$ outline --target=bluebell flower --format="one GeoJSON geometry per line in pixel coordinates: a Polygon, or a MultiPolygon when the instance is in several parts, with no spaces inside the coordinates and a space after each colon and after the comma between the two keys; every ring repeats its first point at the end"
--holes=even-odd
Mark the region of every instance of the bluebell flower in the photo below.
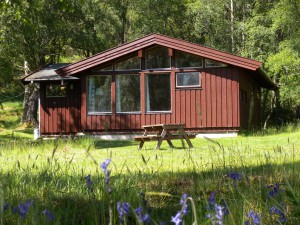
{"type": "Polygon", "coordinates": [[[182,212],[185,216],[188,212],[188,203],[187,205],[186,200],[188,196],[188,194],[184,193],[186,194],[183,194],[180,200],[180,205],[182,205],[183,206],[182,211],[182,212]]]}
{"type": "Polygon", "coordinates": [[[208,199],[208,210],[213,210],[214,208],[215,203],[216,205],[215,195],[216,197],[216,192],[212,192],[209,198],[208,199]]]}
{"type": "Polygon", "coordinates": [[[134,211],[138,219],[139,223],[148,224],[152,223],[151,222],[151,219],[149,215],[150,214],[145,213],[147,214],[143,214],[143,208],[141,207],[139,207],[134,210],[134,211]]]}
{"type": "Polygon", "coordinates": [[[248,214],[249,220],[244,223],[244,225],[250,225],[251,223],[252,220],[252,224],[255,225],[260,225],[261,223],[261,221],[262,215],[252,210],[250,210],[250,212],[248,214]]]}
{"type": "Polygon", "coordinates": [[[86,180],[86,185],[88,189],[88,190],[92,192],[93,190],[93,183],[91,179],[91,175],[90,174],[87,176],[83,178],[86,180]]]}
{"type": "Polygon", "coordinates": [[[181,212],[179,212],[173,217],[171,217],[171,222],[172,222],[176,225],[180,225],[182,221],[182,217],[181,212]]]}
{"type": "Polygon", "coordinates": [[[224,206],[216,204],[214,204],[214,211],[213,209],[210,213],[206,214],[206,217],[211,219],[212,224],[214,225],[218,224],[219,225],[223,225],[224,215],[225,215],[224,212],[224,206]]]}
{"type": "Polygon", "coordinates": [[[100,165],[101,168],[105,175],[105,181],[107,192],[108,193],[112,192],[111,191],[111,189],[109,185],[110,177],[110,170],[107,169],[107,168],[111,161],[112,160],[108,159],[100,165]]]}
{"type": "Polygon", "coordinates": [[[21,203],[16,207],[12,209],[13,213],[18,213],[21,218],[25,218],[28,211],[29,211],[29,207],[32,206],[33,201],[31,200],[29,201],[28,201],[25,203],[21,203]]]}
{"type": "Polygon", "coordinates": [[[4,212],[8,209],[10,204],[8,203],[6,203],[3,207],[3,212],[4,212]]]}
{"type": "Polygon", "coordinates": [[[242,173],[239,173],[229,172],[228,175],[231,179],[235,181],[240,180],[241,180],[242,176],[242,173]]]}
{"type": "Polygon", "coordinates": [[[54,221],[55,220],[55,216],[54,215],[50,210],[46,209],[41,212],[44,214],[47,221],[54,221]]]}
{"type": "Polygon", "coordinates": [[[272,190],[269,191],[269,196],[274,198],[275,197],[278,195],[279,195],[280,191],[279,184],[277,183],[274,185],[269,185],[268,188],[272,190]]]}
{"type": "Polygon", "coordinates": [[[279,215],[279,219],[277,224],[282,224],[286,222],[286,217],[284,211],[285,206],[284,203],[281,203],[281,208],[275,207],[277,206],[272,206],[269,210],[271,214],[275,214],[279,215]]]}
{"type": "Polygon", "coordinates": [[[106,161],[101,164],[100,167],[101,167],[103,172],[106,173],[108,165],[109,165],[111,161],[108,157],[108,159],[106,159],[106,161]]]}
{"type": "Polygon", "coordinates": [[[125,215],[129,215],[130,211],[130,204],[127,202],[118,202],[117,205],[117,209],[121,223],[123,223],[125,218],[125,215]]]}

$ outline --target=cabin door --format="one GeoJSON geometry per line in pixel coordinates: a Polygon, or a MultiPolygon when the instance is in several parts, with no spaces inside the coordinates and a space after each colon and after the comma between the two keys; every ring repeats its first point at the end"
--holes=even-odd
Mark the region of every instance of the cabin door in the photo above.
{"type": "Polygon", "coordinates": [[[41,134],[72,134],[76,133],[80,131],[80,106],[81,102],[80,89],[80,82],[76,80],[77,81],[66,81],[63,86],[59,83],[41,84],[40,109],[40,130],[41,134]]]}

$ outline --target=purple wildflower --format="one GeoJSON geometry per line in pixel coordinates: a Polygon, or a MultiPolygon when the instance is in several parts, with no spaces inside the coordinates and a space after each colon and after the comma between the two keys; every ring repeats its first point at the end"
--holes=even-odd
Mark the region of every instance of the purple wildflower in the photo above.
{"type": "Polygon", "coordinates": [[[100,166],[105,175],[105,181],[107,192],[110,193],[111,191],[111,189],[109,185],[110,175],[110,170],[107,170],[107,168],[109,164],[112,161],[109,159],[105,159],[107,160],[100,165],[100,166]]]}
{"type": "Polygon", "coordinates": [[[130,211],[130,204],[127,202],[118,202],[117,205],[117,209],[121,223],[123,223],[125,218],[125,215],[129,215],[130,211]]]}
{"type": "Polygon", "coordinates": [[[278,195],[279,195],[280,190],[279,185],[277,182],[275,185],[269,185],[268,188],[272,190],[269,191],[269,196],[274,198],[275,197],[278,195]]]}
{"type": "Polygon", "coordinates": [[[210,213],[206,214],[206,217],[211,219],[213,225],[219,224],[217,225],[223,225],[224,215],[224,206],[216,204],[214,204],[214,211],[213,209],[210,213]]]}
{"type": "Polygon", "coordinates": [[[182,221],[182,217],[181,212],[179,212],[174,216],[176,217],[171,217],[171,222],[172,222],[176,225],[180,225],[182,221]]]}
{"type": "Polygon", "coordinates": [[[252,224],[255,225],[260,225],[261,223],[261,221],[262,215],[252,210],[250,210],[250,212],[248,214],[249,220],[244,223],[244,225],[250,225],[251,223],[252,220],[252,224]]]}
{"type": "Polygon", "coordinates": [[[148,213],[144,214],[143,213],[143,208],[141,207],[139,207],[134,210],[134,211],[138,219],[139,223],[149,224],[151,223],[151,219],[148,213]]]}
{"type": "Polygon", "coordinates": [[[241,180],[242,176],[242,173],[239,173],[229,172],[228,176],[233,180],[235,181],[240,180],[241,180]]]}
{"type": "Polygon", "coordinates": [[[10,204],[8,203],[6,203],[3,207],[3,212],[5,212],[8,208],[10,204]]]}
{"type": "Polygon", "coordinates": [[[180,201],[180,205],[182,205],[183,206],[182,211],[183,215],[186,215],[188,212],[188,203],[187,205],[186,200],[188,196],[188,194],[184,193],[181,198],[180,201]]]}
{"type": "Polygon", "coordinates": [[[25,218],[28,211],[29,211],[29,207],[31,206],[33,201],[31,200],[29,201],[28,201],[25,203],[21,203],[16,207],[12,209],[13,213],[18,213],[21,218],[25,218]]]}
{"type": "Polygon", "coordinates": [[[212,192],[208,200],[208,205],[209,203],[208,208],[208,210],[213,210],[215,203],[216,205],[215,195],[216,197],[216,192],[212,192]]]}
{"type": "Polygon", "coordinates": [[[108,159],[106,159],[106,161],[101,164],[100,167],[101,167],[103,172],[106,173],[108,165],[109,165],[111,161],[108,157],[108,159]]]}
{"type": "Polygon", "coordinates": [[[42,212],[44,214],[47,221],[54,221],[55,220],[55,216],[54,215],[50,210],[46,209],[42,212]]]}
{"type": "Polygon", "coordinates": [[[275,214],[279,215],[279,219],[278,221],[279,223],[277,224],[282,224],[286,222],[286,217],[284,211],[284,207],[285,209],[284,203],[281,203],[281,207],[283,208],[279,208],[275,206],[272,206],[269,210],[271,214],[275,214]]]}
{"type": "Polygon", "coordinates": [[[86,180],[86,185],[88,189],[88,190],[92,192],[93,190],[93,183],[91,179],[91,175],[90,174],[87,176],[83,178],[86,180]]]}

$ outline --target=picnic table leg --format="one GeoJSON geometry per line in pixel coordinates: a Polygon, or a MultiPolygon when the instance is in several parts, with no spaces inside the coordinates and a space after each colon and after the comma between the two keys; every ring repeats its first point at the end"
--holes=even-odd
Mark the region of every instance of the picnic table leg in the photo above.
{"type": "Polygon", "coordinates": [[[143,145],[144,145],[144,141],[142,140],[141,140],[138,147],[138,150],[142,149],[143,145]]]}
{"type": "Polygon", "coordinates": [[[166,130],[163,130],[161,134],[161,138],[158,140],[155,150],[159,149],[162,143],[162,142],[164,139],[167,133],[166,130]]]}
{"type": "MultiPolygon", "coordinates": [[[[179,133],[180,131],[180,135],[182,135],[182,136],[185,140],[189,146],[189,148],[193,148],[193,146],[191,142],[188,137],[184,131],[180,130],[179,133]]],[[[183,143],[183,140],[182,141],[183,143]]]]}

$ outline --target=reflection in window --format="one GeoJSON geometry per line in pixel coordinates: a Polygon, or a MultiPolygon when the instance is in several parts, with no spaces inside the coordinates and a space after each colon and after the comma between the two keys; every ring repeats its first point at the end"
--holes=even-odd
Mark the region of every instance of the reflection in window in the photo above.
{"type": "Polygon", "coordinates": [[[117,75],[116,78],[116,111],[119,112],[139,112],[140,110],[140,76],[138,75],[117,75]]]}
{"type": "Polygon", "coordinates": [[[170,68],[170,58],[168,52],[168,48],[163,47],[161,46],[157,46],[146,51],[146,66],[148,69],[163,68],[170,68]]]}
{"type": "Polygon", "coordinates": [[[113,66],[114,65],[110,64],[108,65],[107,65],[103,67],[104,66],[96,68],[93,70],[93,72],[102,71],[112,71],[113,70],[113,66]]]}
{"type": "Polygon", "coordinates": [[[55,84],[50,84],[52,85],[47,85],[46,88],[46,97],[65,97],[66,95],[66,86],[59,85],[55,84]]]}
{"type": "Polygon", "coordinates": [[[148,76],[147,74],[146,85],[146,109],[148,112],[151,111],[170,111],[171,109],[171,101],[170,80],[170,74],[149,74],[148,76]]]}
{"type": "Polygon", "coordinates": [[[185,73],[176,73],[176,86],[179,87],[200,87],[200,73],[198,72],[187,72],[185,73]]]}
{"type": "Polygon", "coordinates": [[[176,52],[176,67],[179,68],[199,68],[203,67],[203,58],[198,56],[186,53],[180,52],[176,52]]]}
{"type": "Polygon", "coordinates": [[[126,59],[122,61],[119,61],[115,63],[115,70],[139,70],[141,68],[140,63],[140,58],[138,56],[134,56],[134,57],[126,59]]]}
{"type": "Polygon", "coordinates": [[[223,63],[213,60],[209,59],[205,59],[205,67],[226,67],[227,65],[223,63]]]}
{"type": "Polygon", "coordinates": [[[98,112],[111,112],[111,76],[106,75],[104,76],[88,76],[87,88],[88,90],[88,104],[87,102],[88,107],[88,111],[89,113],[98,112]]]}

